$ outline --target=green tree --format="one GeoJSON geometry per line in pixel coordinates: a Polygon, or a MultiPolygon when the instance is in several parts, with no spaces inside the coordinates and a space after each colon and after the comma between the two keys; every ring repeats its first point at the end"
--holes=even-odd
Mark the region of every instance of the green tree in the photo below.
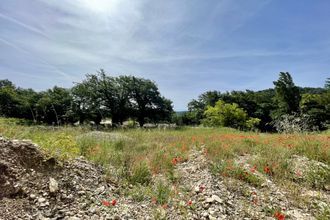
{"type": "Polygon", "coordinates": [[[326,129],[326,121],[329,120],[329,114],[327,111],[325,103],[321,103],[324,101],[323,100],[322,94],[303,94],[302,97],[300,104],[301,113],[308,115],[310,119],[309,125],[310,129],[315,129],[322,130],[326,129]]]}
{"type": "Polygon", "coordinates": [[[67,89],[55,86],[53,89],[49,89],[46,91],[41,93],[41,96],[36,105],[38,109],[41,121],[50,124],[56,124],[58,125],[70,122],[73,122],[72,117],[71,111],[72,103],[72,97],[69,89],[67,89]]]}
{"type": "Polygon", "coordinates": [[[187,122],[194,124],[200,124],[201,121],[204,117],[204,110],[205,112],[207,106],[214,106],[217,101],[221,98],[221,93],[218,91],[213,90],[215,91],[209,91],[205,92],[199,96],[197,100],[193,99],[192,101],[188,103],[188,111],[190,112],[185,115],[187,120],[187,122]]]}
{"type": "Polygon", "coordinates": [[[16,91],[16,88],[14,84],[8,80],[0,80],[0,115],[7,117],[18,117],[19,115],[19,110],[18,108],[20,103],[19,102],[18,95],[16,91]]]}
{"type": "Polygon", "coordinates": [[[300,92],[299,89],[294,83],[291,76],[288,72],[280,72],[280,75],[278,80],[273,82],[275,86],[275,101],[276,101],[278,105],[278,109],[274,112],[276,117],[277,116],[283,114],[291,114],[299,111],[299,105],[301,98],[300,92]]]}
{"type": "Polygon", "coordinates": [[[249,128],[253,128],[256,124],[258,124],[260,120],[258,119],[249,118],[246,112],[235,103],[230,104],[225,102],[221,100],[220,100],[215,104],[214,108],[213,106],[208,106],[204,114],[205,114],[205,119],[203,120],[203,124],[209,126],[213,126],[218,127],[216,126],[231,127],[241,129],[249,127],[249,128]]]}
{"type": "Polygon", "coordinates": [[[130,82],[128,83],[130,90],[130,104],[131,102],[133,116],[135,116],[140,126],[144,126],[143,125],[147,120],[156,121],[164,121],[162,120],[170,121],[173,111],[172,104],[170,100],[166,99],[160,95],[160,93],[156,84],[150,80],[139,78],[132,76],[130,76],[126,79],[130,82]]]}
{"type": "Polygon", "coordinates": [[[326,78],[328,79],[326,80],[324,88],[330,90],[330,78],[326,78]]]}

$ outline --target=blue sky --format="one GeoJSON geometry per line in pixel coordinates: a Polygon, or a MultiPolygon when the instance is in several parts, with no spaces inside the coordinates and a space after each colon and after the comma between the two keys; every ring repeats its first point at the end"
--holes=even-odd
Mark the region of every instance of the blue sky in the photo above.
{"type": "Polygon", "coordinates": [[[256,90],[273,87],[272,81],[276,80],[280,71],[287,71],[291,73],[296,84],[301,86],[322,87],[326,78],[330,76],[330,0],[167,0],[18,0],[0,0],[0,79],[7,78],[20,87],[42,90],[55,86],[71,87],[73,82],[80,82],[86,73],[94,73],[101,68],[111,75],[129,74],[154,80],[158,85],[162,94],[173,101],[176,110],[184,110],[191,99],[208,90],[226,91],[251,89],[256,90]]]}

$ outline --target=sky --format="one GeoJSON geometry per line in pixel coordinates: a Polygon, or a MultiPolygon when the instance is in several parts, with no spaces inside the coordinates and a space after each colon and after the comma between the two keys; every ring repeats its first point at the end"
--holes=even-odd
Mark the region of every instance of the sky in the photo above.
{"type": "Polygon", "coordinates": [[[330,76],[330,0],[168,0],[4,0],[0,0],[0,79],[9,79],[19,87],[32,88],[39,91],[51,88],[56,85],[68,88],[73,86],[73,82],[80,82],[87,73],[93,73],[102,68],[111,76],[132,75],[153,80],[159,87],[161,94],[173,101],[174,109],[178,111],[187,109],[187,103],[205,91],[218,90],[222,92],[236,90],[259,90],[273,87],[273,81],[277,79],[280,71],[290,72],[296,85],[323,88],[326,78],[330,76]]]}

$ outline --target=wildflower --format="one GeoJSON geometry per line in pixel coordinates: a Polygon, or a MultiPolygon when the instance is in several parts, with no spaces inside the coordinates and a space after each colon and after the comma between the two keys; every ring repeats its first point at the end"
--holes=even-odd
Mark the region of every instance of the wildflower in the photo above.
{"type": "Polygon", "coordinates": [[[204,185],[200,185],[199,188],[199,192],[203,192],[205,190],[205,186],[204,185]]]}
{"type": "Polygon", "coordinates": [[[264,172],[268,174],[270,174],[270,172],[271,172],[269,167],[267,166],[264,167],[264,172]]]}
{"type": "Polygon", "coordinates": [[[253,173],[256,171],[256,165],[255,165],[249,170],[253,173]]]}
{"type": "Polygon", "coordinates": [[[152,203],[155,204],[157,203],[157,200],[154,196],[151,200],[152,203]]]}
{"type": "Polygon", "coordinates": [[[168,208],[168,204],[164,204],[163,206],[162,204],[162,208],[167,209],[168,208]]]}
{"type": "Polygon", "coordinates": [[[108,207],[109,205],[110,207],[110,202],[105,200],[103,200],[102,203],[103,205],[108,207]]]}
{"type": "Polygon", "coordinates": [[[192,201],[190,199],[187,203],[188,206],[191,206],[192,205],[192,201]]]}
{"type": "Polygon", "coordinates": [[[171,162],[174,166],[176,165],[178,161],[177,158],[173,158],[171,162]]]}
{"type": "Polygon", "coordinates": [[[280,212],[275,212],[274,217],[278,220],[285,220],[285,215],[280,212]]]}
{"type": "Polygon", "coordinates": [[[114,206],[115,206],[117,202],[114,198],[111,202],[111,205],[114,206]]]}

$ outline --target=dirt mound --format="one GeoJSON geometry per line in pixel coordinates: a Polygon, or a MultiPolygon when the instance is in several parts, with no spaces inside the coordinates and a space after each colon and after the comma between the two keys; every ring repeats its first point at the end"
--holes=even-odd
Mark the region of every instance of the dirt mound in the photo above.
{"type": "Polygon", "coordinates": [[[91,204],[100,202],[98,195],[106,191],[111,192],[112,188],[106,182],[101,168],[91,164],[81,158],[70,162],[61,163],[53,158],[48,158],[39,150],[37,146],[28,141],[12,141],[1,138],[0,143],[0,219],[67,219],[71,216],[77,216],[84,219],[95,214],[95,209],[87,210],[93,206],[91,204]]]}

